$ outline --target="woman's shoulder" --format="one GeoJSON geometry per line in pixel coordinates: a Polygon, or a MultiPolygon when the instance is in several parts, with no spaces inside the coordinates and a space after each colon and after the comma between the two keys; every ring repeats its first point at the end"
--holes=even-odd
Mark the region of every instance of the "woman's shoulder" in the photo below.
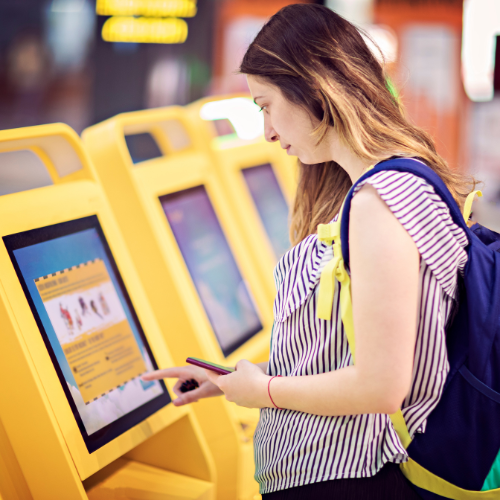
{"type": "Polygon", "coordinates": [[[354,196],[366,185],[372,186],[376,191],[381,199],[386,203],[397,218],[406,224],[411,220],[419,226],[434,225],[438,223],[444,224],[461,242],[463,247],[467,245],[467,238],[464,231],[453,222],[448,205],[436,192],[433,186],[423,178],[410,172],[406,172],[391,170],[381,170],[355,186],[354,196]]]}
{"type": "Polygon", "coordinates": [[[403,172],[391,170],[381,170],[356,186],[355,193],[359,192],[365,184],[371,185],[410,235],[414,241],[422,258],[431,269],[443,288],[450,296],[454,297],[457,283],[457,271],[462,271],[467,261],[467,254],[464,248],[469,244],[466,232],[453,221],[448,206],[425,179],[409,172],[403,172]]]}
{"type": "Polygon", "coordinates": [[[387,170],[381,169],[376,173],[356,185],[354,189],[354,194],[358,193],[361,189],[361,188],[367,184],[374,186],[378,190],[387,193],[410,195],[413,190],[418,189],[423,189],[427,192],[434,193],[434,190],[430,184],[424,179],[410,172],[399,171],[395,170],[387,170]]]}
{"type": "MultiPolygon", "coordinates": [[[[410,198],[415,195],[428,196],[434,201],[445,206],[446,204],[435,191],[432,185],[420,176],[408,171],[393,170],[389,168],[386,171],[383,167],[385,161],[378,164],[377,172],[357,184],[354,189],[354,194],[358,193],[365,185],[369,184],[376,188],[380,195],[385,194],[402,197],[410,198]]],[[[411,160],[431,170],[433,169],[419,158],[405,158],[405,160],[411,160]]]]}

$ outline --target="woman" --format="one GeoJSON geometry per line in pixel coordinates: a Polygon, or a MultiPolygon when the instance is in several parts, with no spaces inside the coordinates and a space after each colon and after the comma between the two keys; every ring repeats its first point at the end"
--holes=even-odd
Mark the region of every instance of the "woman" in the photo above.
{"type": "Polygon", "coordinates": [[[243,59],[240,71],[247,75],[250,92],[264,114],[265,137],[300,159],[300,179],[291,219],[291,240],[295,246],[280,260],[275,271],[276,284],[275,319],[269,364],[256,365],[240,360],[235,373],[223,377],[189,367],[162,371],[151,377],[179,376],[178,388],[185,379],[196,377],[201,387],[187,394],[178,393],[177,405],[222,393],[238,405],[263,409],[255,437],[256,475],[264,500],[323,498],[409,499],[418,497],[397,466],[408,456],[388,417],[401,407],[410,435],[425,431],[427,418],[440,399],[448,369],[444,329],[455,302],[458,276],[467,261],[465,233],[452,222],[448,208],[423,179],[405,172],[381,171],[360,185],[351,204],[349,237],[353,311],[356,351],[355,365],[343,330],[336,287],[331,321],[319,319],[316,314],[320,273],[332,256],[331,248],[317,239],[317,225],[334,220],[350,187],[370,166],[392,157],[418,158],[441,176],[460,206],[469,190],[469,182],[450,170],[427,134],[410,123],[387,88],[385,71],[354,26],[324,6],[296,4],[283,8],[262,28],[243,59]]]}

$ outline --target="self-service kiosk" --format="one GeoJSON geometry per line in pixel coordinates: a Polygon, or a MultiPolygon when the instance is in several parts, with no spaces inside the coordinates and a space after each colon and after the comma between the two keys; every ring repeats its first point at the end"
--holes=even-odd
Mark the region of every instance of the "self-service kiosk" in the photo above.
{"type": "MultiPolygon", "coordinates": [[[[215,499],[215,470],[208,447],[191,409],[173,407],[167,385],[162,382],[142,382],[140,374],[162,367],[173,366],[171,357],[102,189],[95,180],[92,167],[76,133],[64,125],[49,125],[0,132],[0,164],[5,153],[11,161],[17,152],[21,162],[25,151],[35,154],[51,175],[54,185],[0,197],[0,316],[1,334],[0,367],[0,467],[5,482],[2,493],[6,500],[147,499],[215,499]]],[[[164,330],[174,331],[175,324],[162,325],[164,330]]]]}
{"type": "Polygon", "coordinates": [[[298,172],[296,157],[288,156],[278,143],[267,143],[263,136],[263,119],[259,109],[248,96],[221,96],[201,99],[187,106],[189,116],[193,123],[192,131],[199,139],[203,148],[211,157],[215,168],[226,191],[235,215],[244,231],[244,236],[251,251],[255,265],[273,300],[276,291],[273,276],[273,270],[280,257],[290,248],[289,229],[289,213],[296,188],[298,172]]]}
{"type": "MultiPolygon", "coordinates": [[[[271,305],[252,263],[245,240],[241,235],[244,229],[238,225],[209,157],[197,143],[184,109],[178,107],[123,114],[84,130],[83,139],[110,201],[146,289],[149,300],[169,342],[176,363],[183,366],[187,357],[194,356],[229,366],[244,358],[257,362],[267,361],[272,324],[271,305]],[[172,335],[167,325],[176,324],[172,335]]],[[[258,419],[258,411],[240,408],[221,397],[199,401],[194,408],[215,460],[218,480],[217,496],[220,500],[253,499],[259,489],[253,478],[254,468],[252,434],[258,419]]]]}

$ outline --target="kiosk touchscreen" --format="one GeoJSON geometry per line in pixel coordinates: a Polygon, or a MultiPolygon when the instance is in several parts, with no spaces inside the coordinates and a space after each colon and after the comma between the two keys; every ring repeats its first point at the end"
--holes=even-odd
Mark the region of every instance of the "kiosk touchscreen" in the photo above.
{"type": "Polygon", "coordinates": [[[290,247],[290,241],[288,231],[288,223],[289,207],[275,174],[272,166],[269,162],[265,164],[245,168],[241,170],[246,185],[249,191],[272,247],[275,255],[279,259],[290,247]]]}
{"type": "Polygon", "coordinates": [[[243,279],[204,186],[198,186],[159,197],[161,204],[176,240],[220,347],[226,357],[263,329],[262,324],[248,288],[243,279]]]}
{"type": "Polygon", "coordinates": [[[142,382],[141,375],[158,367],[134,310],[96,216],[92,216],[2,237],[19,279],[87,448],[90,454],[172,401],[163,382],[142,382]]]}
{"type": "Polygon", "coordinates": [[[0,163],[3,151],[32,150],[48,168],[55,185],[0,196],[0,323],[2,327],[2,348],[0,354],[0,465],[7,463],[11,477],[22,475],[25,493],[11,493],[12,500],[39,499],[63,500],[116,498],[215,499],[214,470],[211,455],[191,408],[174,408],[165,381],[143,382],[140,375],[153,370],[174,365],[159,329],[121,235],[77,135],[66,125],[51,125],[0,132],[0,163]]]}
{"type": "MultiPolygon", "coordinates": [[[[207,152],[202,150],[191,130],[185,109],[173,107],[124,114],[84,130],[83,139],[127,242],[153,308],[177,364],[184,365],[187,357],[196,357],[227,366],[233,366],[242,358],[256,362],[267,361],[272,323],[272,302],[255,269],[243,233],[245,229],[239,225],[207,152]],[[138,155],[129,137],[143,134],[153,138],[162,154],[137,162],[138,155]],[[167,327],[173,322],[177,325],[174,331],[167,327]]],[[[254,478],[254,468],[252,434],[258,419],[258,411],[238,408],[221,397],[202,400],[193,405],[215,460],[218,480],[217,497],[226,500],[252,500],[259,490],[254,478]]]]}
{"type": "Polygon", "coordinates": [[[297,159],[289,156],[280,148],[279,143],[267,143],[263,136],[263,119],[257,107],[248,96],[207,97],[188,106],[188,113],[193,123],[192,131],[200,138],[201,146],[210,156],[221,183],[226,191],[236,217],[245,230],[243,236],[252,252],[256,269],[258,270],[272,300],[275,294],[273,270],[277,262],[290,247],[289,232],[289,213],[296,186],[297,159]]]}

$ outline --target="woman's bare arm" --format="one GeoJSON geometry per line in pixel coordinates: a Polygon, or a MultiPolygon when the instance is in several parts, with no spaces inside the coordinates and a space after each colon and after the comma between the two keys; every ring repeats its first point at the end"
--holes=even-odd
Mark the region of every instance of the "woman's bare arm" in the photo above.
{"type": "MultiPolygon", "coordinates": [[[[372,413],[393,413],[399,408],[409,390],[411,382],[416,335],[418,300],[419,254],[416,245],[373,187],[367,185],[353,198],[350,216],[350,260],[354,323],[356,346],[356,365],[331,372],[310,376],[276,378],[271,383],[271,393],[274,401],[279,407],[320,415],[342,415],[372,413]]],[[[237,371],[230,375],[220,377],[209,375],[210,379],[219,386],[229,400],[244,406],[255,407],[272,407],[268,394],[269,377],[258,368],[245,360],[237,364],[237,371]]]]}

